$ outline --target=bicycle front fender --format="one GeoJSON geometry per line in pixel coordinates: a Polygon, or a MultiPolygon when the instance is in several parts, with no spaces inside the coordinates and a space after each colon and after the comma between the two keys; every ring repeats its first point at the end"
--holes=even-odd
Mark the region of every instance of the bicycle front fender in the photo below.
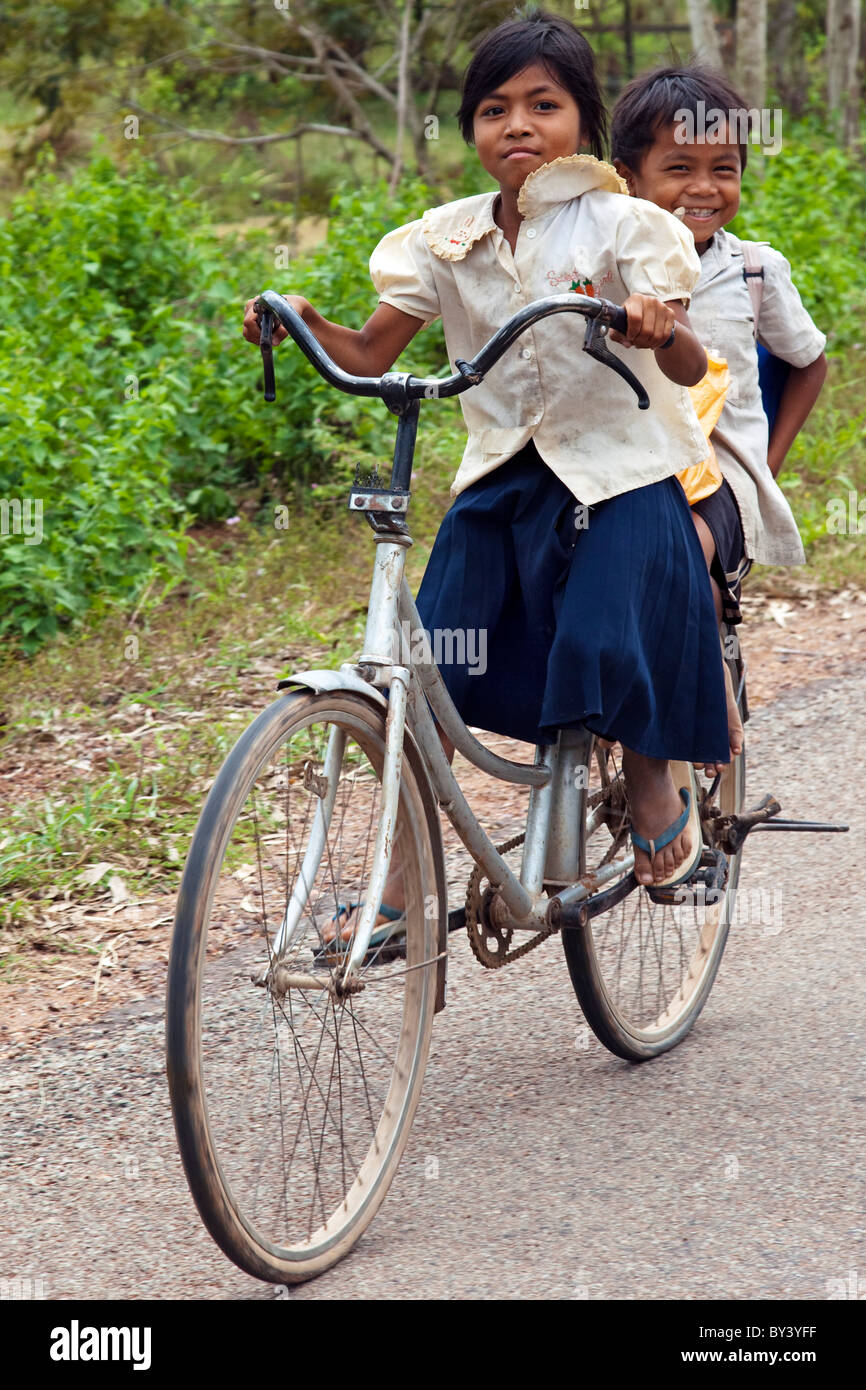
{"type": "MultiPolygon", "coordinates": [[[[427,793],[423,798],[430,837],[436,864],[438,915],[436,938],[438,956],[435,1012],[440,1012],[445,1004],[448,938],[448,893],[444,867],[444,847],[437,799],[418,745],[407,721],[404,730],[404,754],[410,759],[417,778],[425,785],[427,793]]],[[[278,690],[308,689],[316,693],[331,693],[342,690],[358,694],[374,703],[387,713],[388,703],[383,693],[363,679],[348,665],[337,669],[316,669],[298,672],[278,682],[278,690]]]]}
{"type": "Polygon", "coordinates": [[[371,684],[363,679],[349,666],[343,666],[339,670],[327,669],[316,669],[298,672],[278,682],[277,689],[282,690],[294,687],[307,688],[317,693],[347,690],[368,697],[387,711],[387,701],[382,693],[371,684]]]}

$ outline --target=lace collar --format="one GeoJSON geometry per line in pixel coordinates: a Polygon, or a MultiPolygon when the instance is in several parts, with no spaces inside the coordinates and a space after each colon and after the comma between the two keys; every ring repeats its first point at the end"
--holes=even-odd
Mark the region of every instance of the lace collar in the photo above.
{"type": "Polygon", "coordinates": [[[422,231],[431,250],[441,259],[455,261],[464,259],[473,245],[484,236],[498,227],[493,216],[493,209],[498,192],[490,192],[449,203],[425,212],[422,219],[422,231]]]}
{"type": "MultiPolygon", "coordinates": [[[[576,154],[555,159],[529,174],[521,187],[517,200],[518,211],[525,217],[536,216],[561,203],[566,202],[592,189],[628,194],[627,185],[611,165],[585,154],[576,154]]],[[[498,227],[492,212],[499,194],[488,192],[425,211],[422,220],[422,231],[431,250],[442,260],[462,261],[477,241],[498,227]]]]}
{"type": "Polygon", "coordinates": [[[616,172],[612,165],[586,154],[576,154],[555,159],[529,174],[520,189],[517,202],[518,211],[525,217],[537,216],[555,205],[568,201],[592,189],[596,189],[628,195],[627,183],[616,172]]]}

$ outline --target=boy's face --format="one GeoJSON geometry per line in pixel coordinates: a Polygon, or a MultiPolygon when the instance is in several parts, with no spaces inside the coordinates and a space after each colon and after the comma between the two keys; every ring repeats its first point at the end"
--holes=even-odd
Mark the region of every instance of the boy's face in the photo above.
{"type": "Polygon", "coordinates": [[[679,207],[685,208],[684,224],[693,233],[698,251],[704,250],[715,232],[732,220],[739,207],[741,175],[739,145],[709,142],[678,143],[675,137],[675,125],[657,129],[652,146],[645,152],[639,172],[631,170],[619,160],[614,161],[618,171],[627,181],[631,193],[654,203],[672,213],[679,207]]]}
{"type": "Polygon", "coordinates": [[[479,104],[474,115],[473,134],[479,157],[484,168],[500,185],[516,194],[528,174],[557,157],[576,154],[581,142],[581,121],[579,107],[573,98],[540,63],[533,63],[504,83],[479,104]]]}

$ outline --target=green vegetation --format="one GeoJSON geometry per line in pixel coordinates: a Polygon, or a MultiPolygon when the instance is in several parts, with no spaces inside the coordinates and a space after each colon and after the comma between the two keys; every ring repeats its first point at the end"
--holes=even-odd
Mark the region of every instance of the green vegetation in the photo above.
{"type": "Polygon", "coordinates": [[[782,150],[777,156],[751,157],[744,181],[741,209],[730,230],[744,237],[770,241],[791,263],[793,277],[809,312],[828,337],[829,375],[817,405],[791,451],[780,479],[800,527],[813,579],[828,586],[865,581],[866,559],[858,536],[844,538],[827,530],[828,502],[854,491],[866,496],[866,407],[863,403],[866,366],[866,185],[861,166],[829,141],[821,119],[812,114],[785,132],[782,150]]]}
{"type": "MultiPolygon", "coordinates": [[[[214,528],[191,542],[183,581],[158,604],[146,605],[134,620],[119,610],[84,620],[73,633],[61,634],[30,659],[24,682],[20,660],[8,659],[0,671],[0,730],[9,766],[19,762],[26,770],[18,780],[20,803],[6,808],[0,839],[0,926],[28,920],[39,904],[71,894],[85,900],[106,889],[81,882],[83,865],[109,859],[135,892],[173,887],[191,830],[216,769],[247,721],[274,696],[277,679],[295,669],[339,663],[356,655],[361,642],[373,545],[365,519],[347,514],[343,497],[291,510],[288,530],[265,530],[243,517],[235,526],[214,528]]],[[[452,402],[428,407],[420,430],[412,507],[414,545],[407,558],[410,583],[417,587],[448,496],[447,490],[463,430],[452,402]]]]}
{"type": "MultiPolygon", "coordinates": [[[[7,502],[0,539],[0,737],[8,788],[0,844],[0,920],[17,944],[48,901],[104,899],[108,876],[81,878],[88,866],[108,862],[135,894],[172,891],[205,792],[228,747],[290,669],[338,663],[359,651],[372,554],[369,528],[344,508],[351,473],[389,458],[395,422],[384,408],[331,391],[290,343],[277,349],[277,403],[263,405],[259,354],[240,335],[243,301],[267,286],[304,295],[329,317],[360,327],[376,301],[366,268],[381,235],[435,203],[490,185],[454,127],[455,81],[473,35],[512,7],[482,3],[448,48],[438,9],[413,77],[417,111],[435,88],[442,127],[424,150],[427,183],[410,171],[391,192],[386,161],[369,143],[311,133],[298,143],[230,147],[188,141],[144,114],[138,138],[124,139],[125,95],[176,124],[242,133],[347,117],[331,92],[290,72],[232,57],[225,36],[300,58],[307,52],[270,5],[179,3],[156,11],[143,0],[62,0],[46,10],[15,0],[0,8],[0,204],[0,498],[7,502]],[[327,240],[305,251],[303,216],[328,214],[327,240]],[[40,502],[38,544],[33,510],[18,518],[11,503],[40,502]]],[[[829,381],[781,476],[808,548],[810,582],[821,587],[864,582],[863,538],[827,533],[827,504],[833,497],[865,496],[866,190],[861,165],[836,149],[806,81],[801,121],[786,120],[782,153],[751,157],[735,232],[773,242],[789,259],[805,304],[829,335],[829,381]]],[[[456,401],[424,406],[413,486],[410,581],[419,581],[462,449],[464,427],[456,401]]],[[[324,25],[341,14],[340,38],[352,60],[394,77],[392,35],[379,36],[367,6],[308,2],[305,9],[324,25]]],[[[411,343],[402,366],[428,375],[447,364],[441,327],[433,326],[411,343]]],[[[394,107],[367,90],[363,108],[374,136],[391,149],[397,143],[394,107]]],[[[620,35],[594,38],[612,96],[623,79],[620,35]]],[[[821,6],[804,0],[797,11],[811,38],[805,76],[820,67],[821,6]]],[[[622,7],[611,0],[577,20],[614,22],[622,7]]],[[[638,68],[660,56],[643,35],[635,53],[638,68]]],[[[802,572],[772,571],[773,586],[802,584],[802,572]]]]}
{"type": "MultiPolygon", "coordinates": [[[[30,500],[41,509],[42,540],[8,524],[0,584],[0,636],[27,652],[90,609],[165,596],[182,575],[188,523],[224,519],[246,502],[273,523],[275,506],[297,501],[308,488],[344,480],[356,458],[378,458],[389,448],[389,420],[380,407],[335,394],[300,355],[282,354],[278,405],[265,410],[256,391],[257,353],[239,334],[243,301],[255,290],[277,282],[340,312],[345,321],[363,323],[374,300],[367,270],[368,252],[393,221],[407,220],[430,201],[429,190],[408,182],[390,206],[380,186],[342,195],[335,203],[330,244],[288,271],[273,268],[288,251],[261,232],[242,245],[219,241],[187,184],[168,189],[146,161],[122,175],[103,157],[65,183],[48,169],[16,201],[0,232],[0,359],[0,497],[30,500]]],[[[440,329],[423,340],[431,369],[445,358],[440,329]]]]}

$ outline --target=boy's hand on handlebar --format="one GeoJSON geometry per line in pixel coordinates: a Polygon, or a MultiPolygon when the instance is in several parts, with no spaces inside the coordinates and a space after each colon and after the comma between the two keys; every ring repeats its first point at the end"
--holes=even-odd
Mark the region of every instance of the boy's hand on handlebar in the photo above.
{"type": "MultiPolygon", "coordinates": [[[[246,340],[256,344],[260,343],[260,321],[254,310],[257,298],[246,301],[243,328],[243,335],[246,340]]],[[[308,301],[300,296],[286,295],[285,299],[296,311],[300,316],[304,317],[304,308],[308,306],[308,301]]],[[[273,343],[276,345],[288,336],[288,332],[277,319],[274,324],[273,343]]]]}
{"type": "Polygon", "coordinates": [[[621,305],[628,317],[628,329],[625,335],[611,329],[609,335],[611,339],[626,346],[654,349],[660,348],[669,338],[677,318],[670,304],[648,295],[632,294],[621,305]]]}

